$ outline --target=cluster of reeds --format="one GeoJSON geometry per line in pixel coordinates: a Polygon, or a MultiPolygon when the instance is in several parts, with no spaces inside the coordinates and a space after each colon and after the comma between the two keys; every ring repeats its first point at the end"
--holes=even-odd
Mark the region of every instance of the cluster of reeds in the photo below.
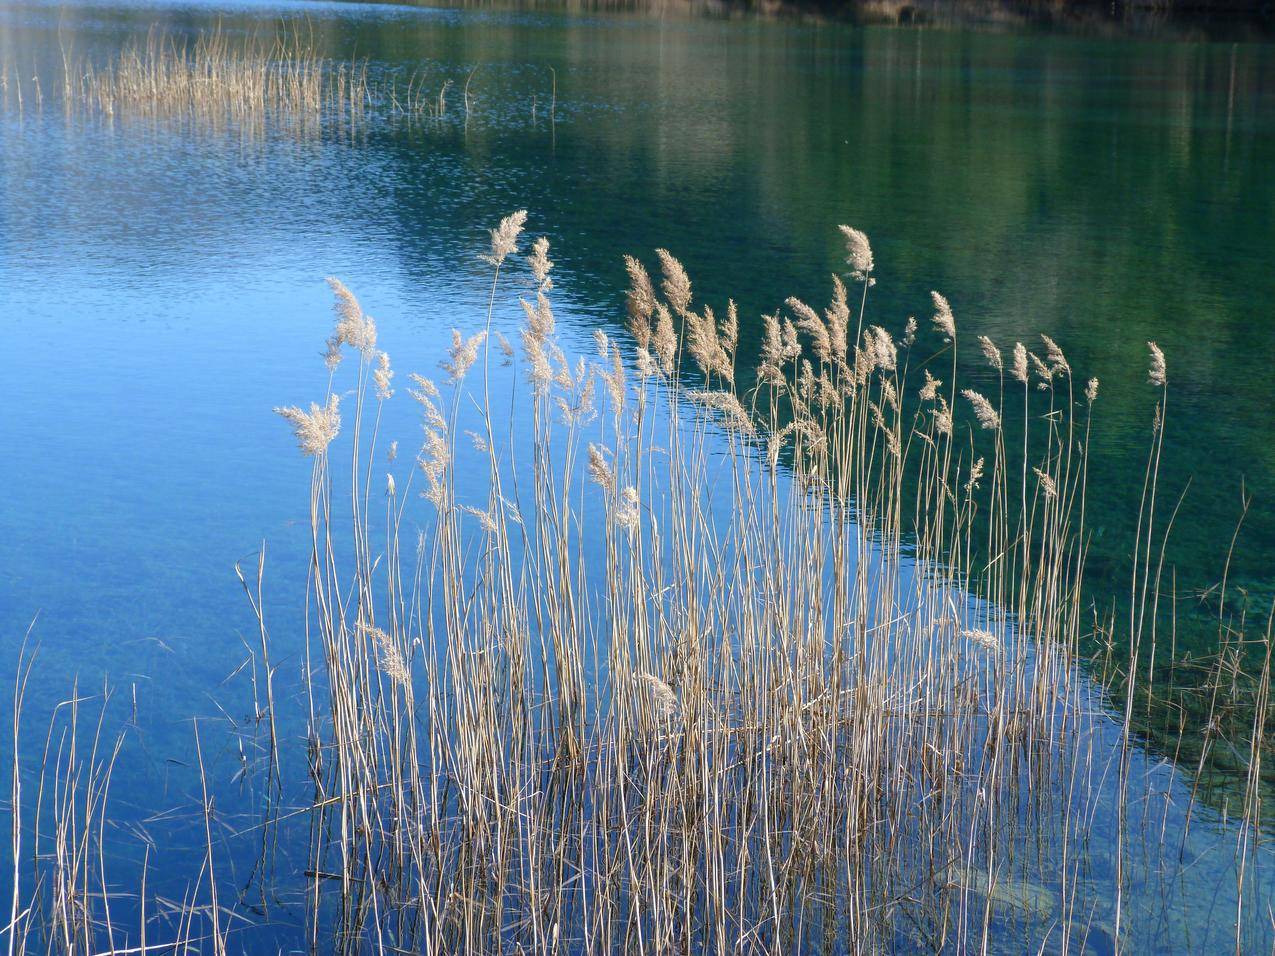
{"type": "MultiPolygon", "coordinates": [[[[391,468],[379,488],[378,424],[391,373],[371,320],[340,283],[328,364],[335,374],[345,348],[356,353],[353,400],[340,410],[335,379],[321,404],[282,410],[313,460],[311,588],[323,671],[315,686],[309,749],[313,784],[311,944],[319,949],[745,951],[979,947],[992,939],[1059,939],[1064,951],[1121,935],[1120,872],[1101,903],[1082,890],[1089,863],[1074,847],[1107,767],[1094,753],[1090,707],[1072,667],[1083,621],[1085,445],[1098,382],[1077,383],[1062,349],[1046,337],[1039,352],[979,342],[1001,385],[988,395],[959,387],[954,311],[936,292],[930,333],[911,320],[894,333],[866,318],[874,264],[866,236],[844,227],[850,270],[822,311],[790,298],[785,313],[766,316],[754,388],[742,392],[737,309],[698,303],[682,265],[661,249],[659,286],[637,260],[628,260],[631,351],[599,331],[595,360],[569,360],[555,340],[547,240],[534,243],[521,346],[530,418],[516,427],[490,399],[492,367],[516,359],[515,346],[485,330],[455,337],[442,382],[412,377],[426,435],[412,473],[391,468]],[[399,538],[420,491],[431,512],[413,548],[399,538]],[[337,467],[330,450],[342,424],[352,433],[350,461],[337,467]],[[1022,443],[1004,441],[1002,417],[1022,415],[1022,443]],[[465,430],[460,410],[473,398],[481,410],[476,429],[465,430]]],[[[518,212],[492,233],[493,301],[526,220],[518,212]]],[[[1133,585],[1143,602],[1152,591],[1145,560],[1133,585]]]]}
{"type": "MultiPolygon", "coordinates": [[[[394,369],[357,297],[336,279],[327,393],[308,407],[279,408],[312,462],[305,670],[306,784],[288,778],[278,730],[262,579],[240,575],[258,623],[265,692],[256,709],[267,736],[258,882],[267,915],[270,880],[303,885],[306,945],[314,951],[526,952],[1037,951],[1111,951],[1130,937],[1124,888],[1173,857],[1147,840],[1150,798],[1133,800],[1132,689],[1122,730],[1112,726],[1075,665],[1082,636],[1096,625],[1082,603],[1087,441],[1099,383],[1078,381],[1061,347],[1045,336],[1036,350],[978,340],[997,387],[961,388],[956,315],[937,291],[927,329],[910,319],[893,331],[869,317],[874,263],[866,236],[843,226],[849,267],[822,310],[795,299],[761,321],[761,353],[746,377],[736,306],[700,302],[680,262],[658,249],[659,279],[629,258],[628,345],[599,330],[594,358],[570,358],[556,337],[548,240],[531,244],[519,345],[494,330],[495,302],[518,259],[526,213],[517,212],[491,232],[492,287],[485,328],[454,336],[439,381],[413,374],[407,393],[419,406],[424,438],[413,462],[382,438],[382,413],[395,396],[394,369]],[[291,873],[272,858],[300,820],[308,858],[291,873]],[[1090,855],[1091,828],[1118,816],[1112,865],[1090,855]],[[1136,856],[1121,841],[1140,825],[1145,839],[1136,856]],[[1014,415],[1022,433],[1007,441],[1003,422],[1014,415]]],[[[1159,594],[1155,490],[1166,383],[1163,355],[1152,345],[1151,382],[1158,400],[1124,641],[1134,657],[1153,640],[1159,594]]],[[[230,892],[217,890],[211,804],[204,794],[206,904],[187,903],[178,933],[197,925],[225,952],[230,892]]],[[[1241,906],[1260,805],[1250,795],[1236,855],[1241,906]]],[[[15,899],[15,926],[52,939],[70,919],[38,920],[15,899]]],[[[1252,740],[1256,780],[1263,744],[1259,725],[1252,740]]],[[[1251,925],[1234,913],[1237,949],[1251,925]]]]}
{"type": "MultiPolygon", "coordinates": [[[[456,81],[419,67],[406,77],[391,72],[373,75],[366,60],[338,59],[324,54],[314,38],[295,31],[268,38],[236,37],[219,29],[185,38],[152,27],[143,43],[127,46],[103,63],[63,50],[60,86],[20,63],[0,59],[0,104],[21,114],[28,108],[39,112],[46,103],[45,85],[51,86],[49,103],[59,102],[67,112],[102,116],[191,121],[214,126],[230,124],[251,130],[270,120],[304,124],[316,130],[319,122],[337,120],[350,126],[362,125],[373,107],[387,116],[410,119],[441,119],[449,115],[449,98],[456,81]]],[[[459,93],[464,118],[468,120],[475,98],[471,89],[478,67],[466,73],[459,93]]],[[[552,121],[556,108],[556,72],[549,68],[552,81],[547,111],[552,121]]],[[[533,96],[531,108],[534,122],[538,109],[533,96]]]]}
{"type": "MultiPolygon", "coordinates": [[[[352,121],[361,119],[371,96],[366,62],[328,59],[311,40],[297,33],[277,35],[267,40],[234,38],[220,29],[186,39],[151,28],[144,43],[126,47],[102,64],[64,50],[61,96],[66,110],[87,110],[106,117],[180,118],[206,122],[252,124],[271,118],[305,120],[337,117],[352,121]]],[[[21,102],[20,82],[14,87],[21,102]]]]}
{"type": "Polygon", "coordinates": [[[198,806],[156,812],[151,820],[167,818],[198,833],[203,850],[198,873],[179,900],[148,889],[155,842],[144,826],[134,824],[129,831],[141,847],[140,861],[110,859],[120,846],[109,835],[116,825],[109,813],[108,798],[129,726],[111,717],[113,692],[105,684],[98,693],[84,692],[76,682],[68,698],[53,705],[33,781],[26,781],[20,756],[24,743],[23,712],[28,685],[39,656],[27,633],[20,652],[13,696],[12,721],[13,761],[9,799],[12,859],[5,875],[10,881],[9,916],[0,933],[11,955],[40,951],[71,954],[211,951],[225,954],[225,920],[219,904],[213,837],[213,805],[206,778],[197,726],[194,744],[203,797],[198,806]]]}
{"type": "MultiPolygon", "coordinates": [[[[408,74],[370,68],[368,61],[327,56],[315,38],[295,30],[265,38],[236,36],[218,29],[188,37],[152,27],[143,43],[130,45],[102,62],[63,50],[60,76],[44,75],[37,66],[0,55],[0,107],[22,115],[29,109],[38,113],[48,105],[60,104],[67,114],[198,123],[201,128],[232,128],[255,134],[272,122],[313,136],[335,124],[344,132],[364,129],[370,114],[411,123],[460,117],[467,125],[478,98],[473,84],[480,67],[472,67],[458,80],[421,65],[408,74]]],[[[529,104],[533,126],[543,111],[552,127],[557,117],[557,71],[549,66],[543,102],[533,93],[529,104]]]]}

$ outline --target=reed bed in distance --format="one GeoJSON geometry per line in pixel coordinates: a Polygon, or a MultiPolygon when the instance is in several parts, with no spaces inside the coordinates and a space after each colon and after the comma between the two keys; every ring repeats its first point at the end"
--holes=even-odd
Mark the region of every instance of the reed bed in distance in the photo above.
{"type": "MultiPolygon", "coordinates": [[[[131,44],[103,61],[64,50],[59,77],[46,76],[19,60],[0,59],[0,104],[20,115],[58,102],[68,113],[86,113],[107,118],[141,118],[188,121],[216,127],[231,123],[250,129],[270,121],[309,124],[337,120],[352,126],[364,123],[373,107],[387,116],[414,120],[449,116],[448,96],[457,80],[420,67],[405,77],[394,73],[373,73],[366,60],[328,56],[313,37],[296,30],[266,37],[240,37],[222,30],[202,31],[192,37],[167,32],[153,26],[143,42],[131,44]]],[[[462,113],[467,120],[475,100],[471,87],[477,66],[463,76],[462,113]]],[[[552,119],[556,99],[556,74],[550,69],[553,79],[548,112],[552,119]]]]}
{"type": "Polygon", "coordinates": [[[358,118],[366,107],[369,95],[366,63],[328,60],[307,38],[286,33],[267,42],[251,38],[239,44],[222,30],[201,33],[190,42],[152,29],[144,44],[128,47],[100,67],[91,61],[64,58],[62,99],[67,108],[85,107],[108,117],[118,115],[253,120],[269,115],[318,118],[327,114],[358,118]]]}

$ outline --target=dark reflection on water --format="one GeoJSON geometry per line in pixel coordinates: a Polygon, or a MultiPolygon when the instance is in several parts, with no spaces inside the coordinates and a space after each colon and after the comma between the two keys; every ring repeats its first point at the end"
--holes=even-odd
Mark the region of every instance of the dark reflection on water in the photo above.
{"type": "MultiPolygon", "coordinates": [[[[879,271],[873,314],[891,329],[927,312],[931,287],[950,297],[963,332],[962,361],[977,367],[976,332],[1007,346],[1045,331],[1061,343],[1078,374],[1102,380],[1089,483],[1092,559],[1099,609],[1119,612],[1151,424],[1145,341],[1155,338],[1169,356],[1170,397],[1162,501],[1185,495],[1166,554],[1180,602],[1177,656],[1198,658],[1216,651],[1215,605],[1193,597],[1220,579],[1245,492],[1254,498],[1231,557],[1229,578],[1262,617],[1275,594],[1275,449],[1270,422],[1275,344],[1275,57],[1266,45],[1138,42],[886,28],[435,10],[364,4],[13,4],[0,9],[0,59],[56,88],[62,47],[99,58],[158,23],[169,31],[271,31],[277,23],[304,24],[333,56],[368,56],[372,72],[455,82],[445,120],[372,118],[351,128],[226,128],[34,111],[0,116],[0,319],[5,331],[0,415],[0,618],[6,670],[33,616],[43,647],[29,719],[37,729],[74,674],[94,687],[108,674],[120,698],[137,698],[143,783],[120,782],[120,799],[143,815],[158,785],[189,793],[189,716],[216,713],[224,680],[241,664],[252,625],[231,568],[268,536],[279,583],[273,601],[280,620],[299,606],[307,468],[269,408],[310,399],[328,305],[323,275],[342,275],[381,321],[382,341],[401,370],[432,369],[451,326],[474,327],[484,306],[483,227],[523,206],[554,242],[559,319],[572,336],[622,324],[623,253],[673,249],[710,302],[734,296],[745,320],[740,354],[756,351],[759,315],[792,294],[821,302],[842,253],[833,226],[848,221],[872,235],[879,271]],[[464,118],[458,88],[474,68],[472,113],[464,118]]],[[[390,423],[409,445],[417,432],[406,407],[390,423]]],[[[295,661],[297,633],[276,635],[295,661]]]]}

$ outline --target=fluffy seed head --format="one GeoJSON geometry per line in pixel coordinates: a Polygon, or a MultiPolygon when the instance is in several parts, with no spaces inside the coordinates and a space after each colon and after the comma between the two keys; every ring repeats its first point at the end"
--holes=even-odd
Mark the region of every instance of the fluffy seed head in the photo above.
{"type": "Polygon", "coordinates": [[[532,253],[527,259],[529,265],[541,291],[549,291],[553,285],[549,275],[554,263],[548,258],[549,240],[543,236],[536,239],[533,244],[532,253]]]}
{"type": "Polygon", "coordinates": [[[751,435],[755,432],[755,425],[745,409],[732,392],[717,390],[698,390],[687,393],[690,400],[701,406],[715,410],[722,416],[724,426],[729,430],[751,435]]]}
{"type": "Polygon", "coordinates": [[[833,275],[833,296],[829,307],[825,312],[826,323],[832,352],[835,359],[843,361],[846,357],[848,347],[847,332],[849,321],[849,310],[845,285],[838,276],[833,275]]]}
{"type": "Polygon", "coordinates": [[[692,298],[691,283],[681,263],[666,250],[661,248],[655,251],[661,262],[663,277],[661,287],[669,304],[680,314],[688,309],[692,298]]]}
{"type": "Polygon", "coordinates": [[[1039,469],[1034,467],[1033,471],[1039,480],[1042,491],[1047,499],[1052,499],[1057,497],[1057,485],[1053,477],[1039,469]]]}
{"type": "Polygon", "coordinates": [[[688,310],[684,314],[687,350],[705,375],[714,374],[724,378],[732,378],[733,368],[729,356],[720,343],[717,324],[713,311],[705,305],[702,316],[688,310]]]}
{"type": "Polygon", "coordinates": [[[987,335],[979,335],[978,340],[981,348],[991,367],[999,371],[1003,369],[1003,362],[1001,352],[987,335]]]}
{"type": "Polygon", "coordinates": [[[874,268],[873,257],[868,238],[865,233],[846,225],[840,225],[839,229],[845,239],[848,263],[852,269],[852,278],[861,281],[868,281],[874,268]]]}
{"type": "Polygon", "coordinates": [[[377,400],[383,401],[388,400],[393,394],[390,384],[394,374],[391,368],[388,355],[383,351],[379,353],[377,365],[373,372],[373,376],[377,400]]]}
{"type": "Polygon", "coordinates": [[[946,401],[942,396],[937,396],[937,406],[934,411],[934,419],[935,429],[938,434],[945,435],[951,435],[953,426],[953,422],[951,410],[946,401]]]}
{"type": "Polygon", "coordinates": [[[625,255],[624,260],[630,283],[627,295],[627,308],[629,316],[629,328],[639,347],[646,348],[650,345],[651,330],[650,319],[656,308],[656,296],[647,271],[640,261],[633,257],[625,255]]]}
{"type": "Polygon", "coordinates": [[[789,297],[785,303],[797,318],[797,327],[811,336],[813,353],[821,362],[828,363],[833,355],[830,335],[822,319],[814,309],[795,297],[789,297]]]}
{"type": "Polygon", "coordinates": [[[802,352],[796,326],[788,319],[784,317],[781,328],[782,347],[785,360],[794,361],[801,356],[802,352]]]}
{"type": "Polygon", "coordinates": [[[631,533],[636,533],[640,526],[640,500],[637,490],[634,486],[629,485],[624,488],[621,493],[615,516],[617,523],[631,533]]]}
{"type": "Polygon", "coordinates": [[[461,506],[461,510],[477,519],[479,524],[483,531],[489,534],[494,534],[499,530],[491,512],[480,509],[470,506],[461,506]]]}
{"type": "Polygon", "coordinates": [[[517,242],[525,225],[528,215],[526,210],[518,210],[501,220],[497,228],[490,230],[491,244],[490,253],[483,258],[491,264],[497,266],[501,265],[507,256],[517,251],[517,242]]]}
{"type": "Polygon", "coordinates": [[[1054,367],[1048,365],[1033,352],[1028,354],[1033,370],[1039,378],[1038,388],[1045,391],[1051,387],[1055,373],[1054,367]]]}
{"type": "Polygon", "coordinates": [[[984,475],[984,471],[985,461],[983,457],[979,457],[971,467],[968,479],[965,486],[967,493],[971,493],[979,487],[979,483],[984,475]]]}
{"type": "Polygon", "coordinates": [[[273,410],[292,425],[300,448],[307,456],[317,456],[323,454],[340,431],[340,418],[338,409],[339,397],[334,394],[329,396],[326,406],[320,406],[316,403],[311,403],[309,413],[296,406],[278,407],[273,410]]]}
{"type": "Polygon", "coordinates": [[[360,623],[355,630],[363,637],[371,641],[375,649],[377,664],[382,673],[401,686],[406,687],[410,684],[410,671],[402,654],[394,640],[382,629],[360,623]]]}
{"type": "Polygon", "coordinates": [[[932,321],[935,329],[942,333],[947,340],[954,339],[956,334],[954,316],[949,302],[943,295],[936,291],[932,291],[931,296],[935,311],[932,321]]]}
{"type": "Polygon", "coordinates": [[[614,474],[610,462],[607,450],[593,442],[588,445],[588,473],[591,480],[609,492],[614,485],[614,474]]]}
{"type": "Polygon", "coordinates": [[[928,369],[923,371],[925,381],[918,394],[921,401],[933,401],[938,395],[938,390],[941,386],[942,382],[931,375],[928,369]]]}
{"type": "Polygon", "coordinates": [[[1150,351],[1150,362],[1148,374],[1148,381],[1153,385],[1160,387],[1165,386],[1167,381],[1165,357],[1163,352],[1154,341],[1148,341],[1147,345],[1150,351]]]}
{"type": "Polygon", "coordinates": [[[1028,379],[1027,350],[1021,342],[1016,342],[1013,352],[1013,361],[1010,369],[1012,377],[1022,383],[1026,384],[1028,379]]]}
{"type": "Polygon", "coordinates": [[[997,430],[1000,425],[999,415],[991,404],[983,395],[971,389],[964,389],[961,394],[971,403],[976,417],[981,427],[988,430],[997,430]]]}
{"type": "Polygon", "coordinates": [[[678,341],[673,325],[671,315],[667,307],[661,303],[656,305],[656,321],[651,342],[651,347],[660,369],[666,376],[671,375],[674,369],[678,346],[678,341]]]}
{"type": "Polygon", "coordinates": [[[626,390],[626,375],[619,348],[612,345],[610,352],[610,369],[603,369],[600,373],[608,392],[613,409],[618,415],[623,409],[625,404],[626,390]]]}
{"type": "Polygon", "coordinates": [[[718,335],[722,348],[733,355],[737,349],[739,332],[738,313],[737,306],[733,299],[728,300],[726,316],[719,322],[718,335]]]}
{"type": "Polygon", "coordinates": [[[440,363],[441,367],[448,372],[450,381],[457,382],[461,380],[476,361],[478,356],[479,349],[486,337],[486,331],[479,332],[467,339],[463,338],[458,330],[452,329],[452,344],[449,350],[449,358],[440,363]]]}
{"type": "Polygon", "coordinates": [[[785,360],[780,322],[777,315],[766,314],[762,316],[763,328],[761,355],[762,365],[777,368],[781,366],[785,360]]]}
{"type": "Polygon", "coordinates": [[[876,367],[885,371],[895,371],[897,367],[897,349],[889,333],[882,326],[871,326],[865,334],[865,338],[868,342],[876,367]]]}
{"type": "Polygon", "coordinates": [[[655,360],[651,354],[648,348],[639,345],[635,351],[635,364],[639,378],[643,379],[647,379],[656,375],[659,370],[655,360]]]}
{"type": "Polygon", "coordinates": [[[333,335],[328,344],[327,360],[330,368],[340,361],[339,354],[334,355],[342,344],[347,344],[367,355],[371,354],[376,344],[376,327],[371,317],[365,314],[353,293],[338,278],[330,277],[326,281],[334,295],[334,310],[337,322],[333,335]]]}
{"type": "Polygon", "coordinates": [[[1057,375],[1070,373],[1071,369],[1061,349],[1053,339],[1042,333],[1041,338],[1046,348],[1046,358],[1050,365],[1053,374],[1057,375]]]}
{"type": "Polygon", "coordinates": [[[553,374],[548,354],[551,346],[550,340],[554,330],[554,317],[548,300],[543,293],[538,293],[535,305],[521,299],[526,318],[521,334],[521,338],[528,363],[528,376],[536,392],[543,392],[552,380],[553,374]]]}

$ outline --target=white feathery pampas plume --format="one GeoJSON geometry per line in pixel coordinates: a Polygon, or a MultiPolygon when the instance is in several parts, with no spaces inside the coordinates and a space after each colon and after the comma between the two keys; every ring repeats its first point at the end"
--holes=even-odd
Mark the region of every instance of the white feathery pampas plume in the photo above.
{"type": "Polygon", "coordinates": [[[500,266],[508,255],[513,254],[517,251],[517,243],[527,219],[528,214],[526,210],[518,210],[501,220],[497,228],[490,230],[491,244],[490,253],[480,258],[494,266],[500,266]]]}
{"type": "Polygon", "coordinates": [[[1041,334],[1041,338],[1046,348],[1046,357],[1049,363],[1053,375],[1069,374],[1071,370],[1063,352],[1054,340],[1047,335],[1041,334]]]}
{"type": "Polygon", "coordinates": [[[1160,387],[1165,386],[1167,381],[1165,357],[1163,352],[1154,341],[1148,341],[1147,345],[1150,351],[1150,362],[1148,374],[1148,381],[1153,385],[1160,387]]]}
{"type": "Polygon", "coordinates": [[[692,297],[691,282],[681,263],[665,249],[660,248],[655,251],[660,260],[663,276],[661,287],[669,303],[677,313],[682,314],[688,309],[692,297]]]}
{"type": "Polygon", "coordinates": [[[830,334],[822,319],[814,309],[795,297],[789,297],[785,304],[797,317],[796,326],[810,335],[812,342],[812,349],[819,362],[830,363],[832,356],[832,344],[830,334]]]}
{"type": "Polygon", "coordinates": [[[650,320],[655,311],[657,301],[654,289],[645,267],[635,257],[625,255],[624,260],[630,283],[626,301],[629,318],[629,329],[640,349],[648,349],[652,332],[650,320]]]}
{"type": "Polygon", "coordinates": [[[534,241],[531,255],[526,259],[541,291],[546,291],[552,289],[553,284],[549,274],[554,264],[548,257],[549,240],[542,236],[534,241]]]}
{"type": "Polygon", "coordinates": [[[686,394],[688,398],[697,405],[717,411],[722,417],[722,424],[729,430],[751,435],[755,432],[756,428],[749,414],[733,393],[722,390],[704,390],[692,390],[686,394]]]}
{"type": "Polygon", "coordinates": [[[607,449],[591,442],[588,447],[588,471],[590,479],[604,489],[610,491],[614,483],[614,473],[609,460],[607,449]]]}
{"type": "Polygon", "coordinates": [[[1000,425],[1000,417],[989,401],[982,395],[970,389],[964,389],[961,394],[971,403],[976,417],[981,427],[988,430],[997,430],[1000,425]]]}
{"type": "Polygon", "coordinates": [[[369,357],[374,350],[377,338],[375,323],[363,310],[356,297],[340,280],[329,276],[326,281],[334,295],[334,308],[336,323],[333,335],[328,339],[325,360],[330,370],[334,370],[341,360],[340,347],[346,343],[369,357]]]}
{"type": "Polygon", "coordinates": [[[463,338],[458,330],[452,329],[452,344],[449,350],[449,359],[440,362],[440,366],[448,373],[451,381],[456,382],[460,381],[477,360],[479,349],[486,337],[486,331],[480,332],[467,339],[463,338]]]}
{"type": "Polygon", "coordinates": [[[339,399],[338,395],[330,395],[326,406],[320,406],[316,403],[311,403],[309,413],[296,406],[276,407],[274,411],[293,425],[294,433],[303,453],[310,456],[323,454],[340,431],[340,416],[338,411],[339,399]]]}
{"type": "Polygon", "coordinates": [[[390,386],[394,373],[391,367],[388,354],[383,351],[379,353],[377,366],[373,372],[376,398],[380,401],[386,401],[394,394],[390,386]]]}
{"type": "Polygon", "coordinates": [[[982,351],[992,368],[999,371],[1003,369],[1003,359],[1000,351],[989,337],[985,335],[979,335],[978,340],[982,351]]]}
{"type": "Polygon", "coordinates": [[[928,369],[923,370],[924,376],[924,383],[918,393],[919,399],[924,402],[932,401],[936,399],[938,395],[938,391],[942,384],[940,380],[931,375],[928,369]]]}
{"type": "Polygon", "coordinates": [[[932,319],[935,329],[941,332],[948,341],[956,337],[956,328],[953,313],[948,299],[937,291],[932,291],[931,296],[935,311],[932,319]]]}
{"type": "Polygon", "coordinates": [[[847,261],[852,268],[851,277],[858,281],[871,283],[870,275],[874,267],[873,256],[867,235],[863,232],[847,225],[840,225],[839,228],[846,242],[847,261]]]}
{"type": "Polygon", "coordinates": [[[1029,377],[1027,351],[1024,345],[1020,342],[1016,342],[1013,351],[1013,361],[1011,367],[1011,374],[1014,379],[1022,383],[1026,384],[1029,377]]]}

